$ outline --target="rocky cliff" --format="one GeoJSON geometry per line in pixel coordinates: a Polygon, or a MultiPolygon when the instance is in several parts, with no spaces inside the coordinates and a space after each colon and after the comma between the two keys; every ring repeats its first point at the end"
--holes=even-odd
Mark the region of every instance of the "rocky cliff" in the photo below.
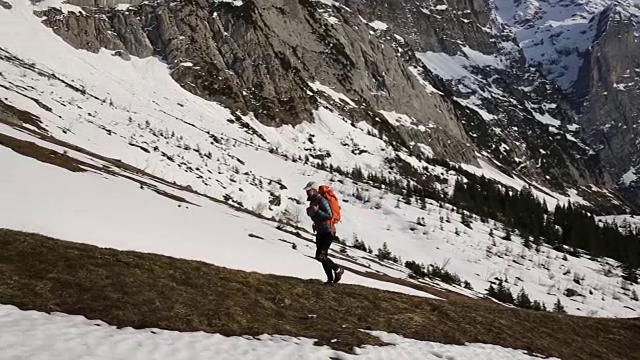
{"type": "Polygon", "coordinates": [[[219,102],[243,114],[252,113],[264,124],[271,126],[294,125],[315,120],[313,110],[327,103],[354,123],[365,121],[387,137],[393,147],[459,162],[474,163],[478,155],[495,159],[509,171],[513,171],[560,190],[567,184],[613,187],[617,174],[602,166],[599,155],[586,143],[563,89],[545,77],[543,69],[531,66],[511,28],[500,20],[492,3],[475,0],[437,1],[346,0],[342,1],[278,0],[212,1],[183,0],[148,2],[125,9],[86,8],[83,14],[50,9],[39,13],[44,23],[74,47],[96,52],[103,48],[114,50],[125,60],[129,54],[140,57],[160,56],[170,65],[174,79],[186,89],[202,97],[219,102]],[[349,97],[345,101],[329,96],[323,87],[328,87],[349,97]]]}
{"type": "Polygon", "coordinates": [[[494,12],[501,22],[507,24],[511,29],[530,66],[539,67],[546,77],[560,87],[562,96],[570,103],[572,116],[579,127],[575,137],[580,139],[596,153],[611,181],[611,185],[624,189],[629,200],[639,203],[640,193],[637,187],[638,149],[638,86],[635,79],[639,66],[638,26],[640,17],[640,9],[634,1],[628,0],[603,1],[599,0],[580,1],[566,0],[557,2],[526,0],[515,2],[508,0],[491,0],[494,12]]]}
{"type": "Polygon", "coordinates": [[[640,182],[636,180],[636,171],[640,166],[640,106],[638,99],[640,84],[637,79],[640,68],[640,46],[636,34],[636,26],[634,20],[621,9],[615,6],[609,6],[594,21],[597,25],[596,37],[593,45],[585,56],[585,61],[580,70],[579,82],[575,88],[577,100],[575,106],[580,115],[581,124],[585,130],[585,137],[594,149],[600,155],[607,170],[626,190],[627,195],[636,201],[640,201],[640,182]]]}

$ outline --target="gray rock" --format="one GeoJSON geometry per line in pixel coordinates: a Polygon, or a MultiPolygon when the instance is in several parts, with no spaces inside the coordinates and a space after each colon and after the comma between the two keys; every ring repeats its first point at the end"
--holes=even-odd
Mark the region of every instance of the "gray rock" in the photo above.
{"type": "Polygon", "coordinates": [[[111,55],[116,56],[117,56],[126,61],[130,61],[131,59],[131,57],[129,53],[124,50],[117,50],[111,55]]]}
{"type": "MultiPolygon", "coordinates": [[[[631,169],[640,166],[640,103],[638,99],[640,84],[636,79],[640,73],[638,69],[640,62],[640,45],[636,39],[634,23],[613,7],[607,9],[600,14],[597,25],[596,41],[585,57],[585,61],[581,67],[577,83],[574,87],[576,91],[574,106],[579,114],[580,124],[587,140],[602,159],[605,168],[617,184],[620,178],[631,169]]],[[[625,196],[640,205],[640,192],[637,188],[627,190],[625,196]]]]}
{"type": "Polygon", "coordinates": [[[7,1],[3,0],[0,0],[0,6],[4,8],[5,9],[10,10],[12,9],[12,5],[7,1]]]}
{"type": "Polygon", "coordinates": [[[86,13],[88,15],[72,13],[64,14],[61,10],[54,8],[50,8],[47,10],[36,13],[44,17],[43,23],[52,28],[54,32],[62,38],[69,44],[74,47],[96,53],[102,48],[110,50],[124,50],[125,48],[121,41],[113,31],[107,18],[98,14],[86,13]]]}

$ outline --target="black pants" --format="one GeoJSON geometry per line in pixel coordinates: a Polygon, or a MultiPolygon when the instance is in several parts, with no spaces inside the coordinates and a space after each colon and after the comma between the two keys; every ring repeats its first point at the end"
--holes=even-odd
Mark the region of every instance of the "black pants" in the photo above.
{"type": "Polygon", "coordinates": [[[328,256],[329,248],[333,240],[333,234],[329,233],[316,233],[316,252],[315,259],[322,263],[323,268],[327,276],[328,281],[332,282],[334,277],[333,272],[338,270],[339,266],[332,261],[328,256]]]}

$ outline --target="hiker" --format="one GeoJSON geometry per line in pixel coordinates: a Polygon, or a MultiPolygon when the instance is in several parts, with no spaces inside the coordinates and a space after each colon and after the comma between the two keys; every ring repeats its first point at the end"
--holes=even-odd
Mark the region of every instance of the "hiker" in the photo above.
{"type": "Polygon", "coordinates": [[[327,280],[326,285],[339,282],[344,272],[343,268],[333,262],[328,256],[328,252],[335,235],[335,223],[340,220],[340,211],[339,204],[332,190],[326,186],[320,186],[315,182],[311,181],[303,188],[306,192],[309,205],[307,209],[307,213],[313,221],[313,230],[316,234],[316,250],[315,259],[322,263],[323,268],[327,276],[327,280]]]}

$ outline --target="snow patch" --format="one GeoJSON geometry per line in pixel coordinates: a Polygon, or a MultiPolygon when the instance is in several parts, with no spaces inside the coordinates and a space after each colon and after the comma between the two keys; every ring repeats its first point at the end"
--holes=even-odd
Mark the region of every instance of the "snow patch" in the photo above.
{"type": "Polygon", "coordinates": [[[561,126],[561,122],[558,120],[554,118],[547,113],[541,114],[534,109],[531,105],[532,104],[528,104],[529,111],[530,110],[533,114],[535,119],[545,124],[546,124],[558,127],[561,126]]]}
{"type": "Polygon", "coordinates": [[[317,81],[313,83],[308,83],[312,88],[318,91],[321,91],[333,98],[337,102],[341,103],[341,99],[342,100],[352,107],[356,107],[356,104],[344,94],[338,92],[327,86],[323,85],[317,81]]]}
{"type": "Polygon", "coordinates": [[[525,187],[531,188],[534,195],[535,195],[541,200],[546,201],[547,205],[550,210],[553,210],[558,203],[565,205],[569,203],[569,202],[587,204],[589,203],[577,195],[577,191],[573,189],[568,190],[569,196],[558,194],[540,185],[536,184],[532,185],[517,177],[507,175],[502,172],[482,159],[478,159],[480,166],[479,168],[475,166],[467,164],[460,164],[464,169],[479,176],[484,176],[495,180],[510,187],[520,190],[525,187]]]}
{"type": "Polygon", "coordinates": [[[222,3],[229,3],[234,6],[241,6],[244,4],[244,0],[213,0],[213,2],[222,3]]]}
{"type": "Polygon", "coordinates": [[[370,26],[377,30],[386,30],[390,27],[387,24],[378,20],[368,23],[370,26]]]}
{"type": "Polygon", "coordinates": [[[413,118],[405,114],[398,113],[394,111],[391,112],[387,111],[382,110],[378,111],[394,126],[400,126],[415,127],[414,123],[417,122],[413,118]]]}
{"type": "Polygon", "coordinates": [[[83,14],[87,14],[78,6],[69,4],[64,0],[43,0],[36,3],[32,6],[33,10],[43,11],[49,8],[56,8],[61,10],[65,14],[70,12],[74,13],[83,14]]]}
{"type": "Polygon", "coordinates": [[[409,66],[408,69],[416,78],[419,82],[421,84],[425,87],[425,91],[428,93],[435,93],[443,95],[444,94],[431,85],[428,81],[424,80],[420,73],[420,70],[412,66],[409,66]]]}
{"type": "Polygon", "coordinates": [[[632,167],[629,171],[622,176],[621,181],[627,186],[628,186],[636,180],[637,180],[638,176],[636,173],[636,169],[632,167]]]}
{"type": "Polygon", "coordinates": [[[366,346],[354,349],[354,355],[333,350],[327,346],[315,346],[315,339],[265,334],[256,337],[234,336],[230,337],[202,332],[182,332],[154,329],[117,328],[99,320],[90,320],[82,316],[21,310],[14,306],[0,305],[0,346],[3,350],[3,355],[9,358],[67,359],[71,358],[134,359],[145,360],[180,357],[195,360],[207,359],[232,360],[247,358],[280,360],[297,359],[316,360],[334,358],[346,360],[368,359],[427,360],[443,359],[506,360],[535,360],[539,358],[527,355],[525,351],[484,344],[452,345],[408,339],[396,334],[379,331],[366,331],[392,346],[366,346]]]}

